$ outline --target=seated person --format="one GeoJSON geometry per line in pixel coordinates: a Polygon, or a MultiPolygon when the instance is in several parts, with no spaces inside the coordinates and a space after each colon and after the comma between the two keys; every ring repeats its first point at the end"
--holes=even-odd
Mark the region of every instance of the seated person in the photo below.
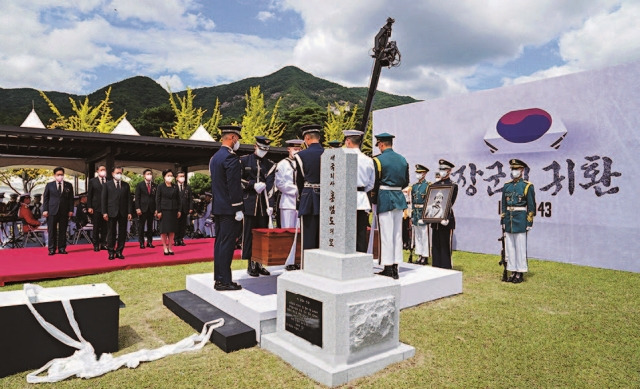
{"type": "Polygon", "coordinates": [[[24,221],[23,226],[23,232],[28,232],[34,230],[40,226],[41,224],[34,216],[29,206],[31,202],[31,198],[29,194],[24,194],[20,196],[20,203],[18,213],[18,217],[24,221]]]}

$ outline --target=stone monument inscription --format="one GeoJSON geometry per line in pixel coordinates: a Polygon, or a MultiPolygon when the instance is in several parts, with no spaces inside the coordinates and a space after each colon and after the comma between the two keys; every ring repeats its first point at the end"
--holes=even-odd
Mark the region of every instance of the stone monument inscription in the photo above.
{"type": "Polygon", "coordinates": [[[292,333],[297,336],[302,338],[317,346],[322,347],[322,302],[299,294],[287,291],[285,301],[286,305],[285,314],[285,330],[292,333]]]}

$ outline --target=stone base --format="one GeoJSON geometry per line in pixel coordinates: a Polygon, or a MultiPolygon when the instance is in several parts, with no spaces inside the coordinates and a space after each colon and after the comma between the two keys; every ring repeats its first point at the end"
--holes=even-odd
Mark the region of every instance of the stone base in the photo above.
{"type": "Polygon", "coordinates": [[[355,379],[373,374],[391,364],[413,357],[415,353],[415,348],[402,343],[394,348],[353,363],[347,363],[336,365],[331,365],[319,358],[313,353],[292,345],[292,340],[295,335],[284,333],[273,333],[262,336],[261,347],[279,356],[286,362],[306,375],[320,383],[330,387],[338,386],[355,379]]]}

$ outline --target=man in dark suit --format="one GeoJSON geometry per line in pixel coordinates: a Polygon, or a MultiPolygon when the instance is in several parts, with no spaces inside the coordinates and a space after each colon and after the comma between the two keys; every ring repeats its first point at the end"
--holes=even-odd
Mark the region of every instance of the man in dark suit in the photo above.
{"type": "Polygon", "coordinates": [[[153,181],[152,169],[145,169],[143,173],[144,181],[138,183],[135,190],[135,208],[139,219],[138,228],[140,249],[144,249],[145,225],[146,227],[147,247],[153,248],[153,225],[154,215],[156,211],[156,204],[155,204],[157,185],[153,181]]]}
{"type": "Polygon", "coordinates": [[[193,212],[193,195],[192,190],[186,181],[186,174],[182,171],[177,172],[177,180],[179,192],[181,199],[181,208],[179,211],[181,215],[178,221],[178,228],[175,235],[174,244],[176,246],[186,246],[184,239],[188,222],[188,218],[193,212]]]}
{"type": "Polygon", "coordinates": [[[112,172],[113,180],[106,183],[102,193],[101,201],[103,218],[108,224],[107,240],[109,255],[108,259],[113,260],[115,256],[120,259],[126,258],[122,254],[127,235],[127,221],[131,219],[132,208],[129,183],[122,181],[122,167],[113,167],[112,172]],[[116,238],[116,228],[117,230],[117,248],[115,244],[116,238]]]}
{"type": "Polygon", "coordinates": [[[220,291],[230,291],[243,289],[239,284],[232,282],[231,264],[236,241],[242,227],[243,213],[243,204],[240,161],[234,151],[238,149],[241,136],[241,126],[218,126],[222,134],[221,140],[222,146],[212,157],[209,164],[212,186],[212,212],[215,217],[215,233],[216,237],[214,247],[214,289],[220,291]]]}
{"type": "Polygon", "coordinates": [[[74,200],[73,187],[71,183],[64,181],[64,168],[60,167],[53,169],[55,181],[49,182],[45,187],[43,198],[43,215],[47,220],[48,236],[49,234],[48,245],[49,255],[54,255],[57,248],[59,254],[67,254],[66,249],[67,242],[66,237],[67,228],[69,220],[73,214],[74,204],[74,200]]]}
{"type": "Polygon", "coordinates": [[[97,176],[89,180],[88,187],[88,195],[87,202],[88,212],[91,216],[91,221],[93,225],[93,232],[92,237],[93,239],[94,251],[106,250],[107,236],[107,223],[104,219],[102,213],[101,198],[103,189],[107,181],[107,173],[105,164],[97,167],[97,176]]]}

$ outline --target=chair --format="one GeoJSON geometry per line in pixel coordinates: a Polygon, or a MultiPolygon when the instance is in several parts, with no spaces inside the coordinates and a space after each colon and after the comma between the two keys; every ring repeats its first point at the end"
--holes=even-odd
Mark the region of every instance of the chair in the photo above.
{"type": "Polygon", "coordinates": [[[93,243],[93,240],[89,237],[89,232],[93,233],[93,225],[90,223],[78,228],[78,225],[76,225],[76,229],[72,239],[72,244],[77,244],[80,238],[80,237],[84,237],[87,241],[89,243],[93,243]]]}
{"type": "Polygon", "coordinates": [[[15,240],[22,243],[19,247],[25,248],[29,241],[33,241],[38,243],[41,247],[45,247],[45,239],[44,235],[48,232],[47,226],[42,226],[34,227],[25,223],[24,219],[20,219],[23,226],[22,229],[22,233],[15,240]],[[38,236],[39,232],[43,234],[42,238],[38,236]]]}

